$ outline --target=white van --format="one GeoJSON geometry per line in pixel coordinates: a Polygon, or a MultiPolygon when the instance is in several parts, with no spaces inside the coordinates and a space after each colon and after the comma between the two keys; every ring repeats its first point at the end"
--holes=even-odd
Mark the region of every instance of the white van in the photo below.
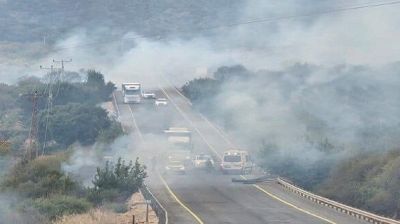
{"type": "Polygon", "coordinates": [[[251,173],[253,167],[253,163],[251,162],[250,157],[247,151],[237,150],[229,150],[224,152],[222,159],[221,166],[221,170],[224,174],[233,173],[238,174],[242,174],[251,173]]]}

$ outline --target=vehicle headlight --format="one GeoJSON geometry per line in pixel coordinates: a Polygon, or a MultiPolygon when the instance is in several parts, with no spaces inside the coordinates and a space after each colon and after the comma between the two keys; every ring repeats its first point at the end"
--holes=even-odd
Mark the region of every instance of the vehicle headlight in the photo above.
{"type": "Polygon", "coordinates": [[[182,170],[186,169],[183,167],[178,168],[181,170],[182,170]]]}

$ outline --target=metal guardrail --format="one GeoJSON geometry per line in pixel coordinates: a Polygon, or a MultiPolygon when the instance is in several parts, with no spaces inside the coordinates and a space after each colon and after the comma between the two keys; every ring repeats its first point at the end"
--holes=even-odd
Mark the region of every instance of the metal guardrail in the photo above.
{"type": "MultiPolygon", "coordinates": [[[[140,191],[145,199],[149,201],[150,201],[150,205],[153,210],[156,214],[158,218],[159,222],[159,224],[168,224],[168,214],[164,207],[163,207],[157,199],[151,192],[145,184],[143,184],[143,185],[140,189],[140,191]]],[[[112,102],[115,109],[117,113],[117,117],[119,117],[120,113],[117,100],[115,94],[116,93],[112,93],[112,102]]]]}
{"type": "Polygon", "coordinates": [[[158,218],[159,222],[159,224],[168,224],[168,214],[164,207],[163,207],[157,199],[151,192],[145,184],[144,183],[140,190],[145,199],[150,201],[150,205],[153,210],[156,214],[158,218]]]}
{"type": "Polygon", "coordinates": [[[114,91],[112,94],[112,103],[114,107],[116,112],[116,116],[119,117],[120,115],[120,113],[119,108],[117,104],[117,101],[116,96],[114,91]]]}
{"type": "Polygon", "coordinates": [[[348,206],[329,199],[324,197],[319,196],[304,190],[289,183],[281,178],[277,178],[278,183],[287,189],[301,196],[321,205],[328,206],[326,207],[332,208],[340,212],[347,214],[374,224],[400,224],[400,221],[399,221],[384,217],[368,212],[348,206]]]}

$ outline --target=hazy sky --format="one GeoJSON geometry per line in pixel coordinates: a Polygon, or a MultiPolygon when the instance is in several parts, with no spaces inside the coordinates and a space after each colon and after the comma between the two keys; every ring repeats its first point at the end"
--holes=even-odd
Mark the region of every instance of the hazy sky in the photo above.
{"type": "MultiPolygon", "coordinates": [[[[196,75],[198,71],[213,70],[219,65],[234,64],[239,63],[254,69],[278,69],[297,62],[303,62],[329,66],[346,63],[352,64],[380,65],[400,60],[400,46],[396,42],[400,36],[399,26],[400,22],[399,5],[392,5],[328,14],[318,14],[335,9],[381,3],[386,1],[313,1],[309,0],[293,1],[249,1],[238,16],[237,21],[249,21],[262,18],[277,18],[311,14],[317,14],[310,17],[298,17],[290,19],[274,19],[268,22],[221,28],[208,31],[206,35],[199,35],[192,39],[182,39],[176,38],[165,40],[154,40],[140,39],[120,41],[90,45],[95,39],[87,34],[85,30],[78,27],[63,38],[59,40],[57,46],[65,47],[69,49],[56,52],[44,59],[37,59],[31,63],[8,66],[3,61],[0,72],[0,80],[15,80],[9,74],[17,75],[36,74],[44,73],[38,69],[38,64],[49,64],[52,58],[73,58],[74,62],[69,65],[69,69],[92,68],[97,68],[108,74],[109,79],[120,81],[132,74],[142,76],[148,73],[172,73],[179,74],[178,80],[183,81],[196,75]],[[126,46],[134,46],[136,43],[136,47],[126,52],[126,46]],[[120,51],[121,45],[124,51],[120,51]]],[[[90,31],[99,30],[98,37],[106,32],[111,32],[109,28],[98,27],[90,31]]],[[[131,30],[131,35],[135,36],[135,30],[131,30]]]]}

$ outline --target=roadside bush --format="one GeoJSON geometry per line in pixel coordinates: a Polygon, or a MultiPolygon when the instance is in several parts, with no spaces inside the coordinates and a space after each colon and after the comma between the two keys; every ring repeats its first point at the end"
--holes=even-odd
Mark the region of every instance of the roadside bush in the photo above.
{"type": "Polygon", "coordinates": [[[49,218],[49,219],[53,220],[64,215],[79,214],[87,212],[91,207],[90,203],[84,199],[68,196],[57,195],[50,198],[43,198],[37,199],[33,201],[33,207],[39,210],[41,214],[43,214],[49,218]]]}
{"type": "Polygon", "coordinates": [[[147,176],[144,166],[139,163],[138,158],[136,159],[135,164],[131,161],[127,164],[120,157],[115,165],[114,165],[107,161],[104,168],[97,168],[97,172],[94,178],[93,183],[94,187],[89,189],[88,199],[94,203],[101,203],[105,201],[110,201],[119,202],[124,201],[132,194],[138,191],[142,185],[144,180],[147,176]]]}
{"type": "Polygon", "coordinates": [[[109,128],[101,130],[97,138],[98,143],[99,142],[106,143],[110,144],[111,143],[117,138],[122,135],[123,135],[123,130],[121,125],[122,124],[118,122],[113,120],[110,125],[109,128]]]}
{"type": "Polygon", "coordinates": [[[2,187],[6,190],[11,190],[16,191],[21,195],[28,197],[35,198],[47,196],[54,194],[66,194],[71,193],[78,189],[79,185],[69,177],[64,174],[61,170],[61,164],[64,159],[64,154],[41,157],[28,162],[21,162],[15,165],[8,174],[6,174],[2,182],[2,187]]]}

